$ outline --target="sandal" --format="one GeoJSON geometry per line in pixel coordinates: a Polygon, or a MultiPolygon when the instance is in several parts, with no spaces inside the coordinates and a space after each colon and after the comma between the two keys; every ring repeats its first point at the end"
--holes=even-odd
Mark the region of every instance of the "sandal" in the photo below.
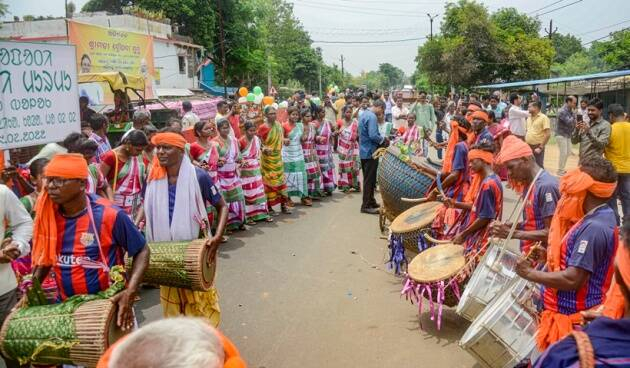
{"type": "Polygon", "coordinates": [[[247,220],[246,225],[252,226],[256,225],[256,222],[255,221],[250,219],[251,220],[247,220]]]}
{"type": "Polygon", "coordinates": [[[284,205],[282,205],[281,208],[282,213],[285,214],[291,214],[292,212],[289,208],[288,206],[284,205]]]}
{"type": "Polygon", "coordinates": [[[312,205],[312,199],[307,197],[308,198],[305,198],[301,199],[301,204],[305,206],[311,207],[312,205]]]}
{"type": "Polygon", "coordinates": [[[265,220],[265,222],[270,223],[274,222],[273,218],[269,217],[268,216],[265,220]]]}

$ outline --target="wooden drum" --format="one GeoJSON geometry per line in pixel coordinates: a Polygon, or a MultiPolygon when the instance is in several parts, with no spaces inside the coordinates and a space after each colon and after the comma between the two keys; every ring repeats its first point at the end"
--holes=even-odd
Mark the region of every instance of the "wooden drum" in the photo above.
{"type": "MultiPolygon", "coordinates": [[[[180,288],[190,289],[196,291],[205,291],[209,290],[213,283],[216,270],[216,260],[208,261],[208,249],[205,245],[205,239],[199,239],[189,242],[161,242],[149,243],[150,253],[150,258],[149,265],[142,280],[147,283],[180,288]]],[[[130,269],[132,260],[128,258],[127,263],[127,268],[130,269]]]]}
{"type": "Polygon", "coordinates": [[[415,206],[405,211],[394,219],[389,228],[391,232],[392,238],[398,237],[406,249],[418,253],[423,250],[419,245],[419,241],[422,237],[422,230],[430,227],[433,222],[437,210],[442,204],[438,202],[426,202],[415,206]]]}
{"type": "Polygon", "coordinates": [[[109,299],[99,299],[83,302],[79,299],[72,298],[63,303],[29,307],[18,309],[10,313],[0,330],[0,348],[4,356],[17,360],[24,364],[29,363],[49,365],[68,364],[89,367],[94,367],[107,348],[125,334],[116,324],[117,308],[109,299]]]}

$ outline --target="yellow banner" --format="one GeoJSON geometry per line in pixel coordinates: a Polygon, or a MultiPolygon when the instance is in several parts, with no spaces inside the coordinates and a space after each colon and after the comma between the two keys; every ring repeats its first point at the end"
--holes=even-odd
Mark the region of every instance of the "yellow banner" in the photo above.
{"type": "MultiPolygon", "coordinates": [[[[153,80],[155,75],[153,49],[153,37],[138,33],[86,24],[73,21],[68,21],[69,42],[76,45],[76,61],[78,73],[122,72],[126,74],[142,76],[145,80],[145,98],[153,98],[153,80]]],[[[110,91],[104,91],[107,95],[102,97],[100,93],[93,93],[92,88],[83,88],[79,87],[80,93],[89,95],[92,104],[112,103],[110,91]]]]}

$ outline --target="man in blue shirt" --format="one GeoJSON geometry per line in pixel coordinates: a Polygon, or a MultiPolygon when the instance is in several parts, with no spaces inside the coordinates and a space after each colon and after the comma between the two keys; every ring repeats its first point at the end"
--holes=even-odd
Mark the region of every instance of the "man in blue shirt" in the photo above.
{"type": "Polygon", "coordinates": [[[376,182],[378,164],[378,160],[372,158],[372,155],[377,148],[382,145],[386,146],[390,143],[387,138],[380,135],[378,128],[378,119],[383,118],[385,107],[385,102],[379,99],[374,101],[372,108],[364,110],[359,119],[359,136],[360,156],[363,175],[363,199],[361,209],[361,213],[377,214],[379,206],[374,197],[376,182]]]}

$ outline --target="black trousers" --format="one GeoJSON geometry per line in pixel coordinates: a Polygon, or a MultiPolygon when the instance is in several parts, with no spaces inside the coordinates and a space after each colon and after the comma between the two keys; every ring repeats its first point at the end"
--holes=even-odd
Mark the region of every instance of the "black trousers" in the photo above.
{"type": "Polygon", "coordinates": [[[361,159],[361,163],[363,174],[363,199],[361,209],[366,209],[373,208],[378,206],[376,201],[374,195],[376,184],[378,164],[378,159],[361,159]]]}
{"type": "Polygon", "coordinates": [[[536,153],[535,150],[537,148],[541,146],[539,145],[529,145],[533,152],[534,158],[535,158],[535,162],[542,168],[544,168],[544,162],[545,150],[544,147],[540,153],[536,153]]]}

